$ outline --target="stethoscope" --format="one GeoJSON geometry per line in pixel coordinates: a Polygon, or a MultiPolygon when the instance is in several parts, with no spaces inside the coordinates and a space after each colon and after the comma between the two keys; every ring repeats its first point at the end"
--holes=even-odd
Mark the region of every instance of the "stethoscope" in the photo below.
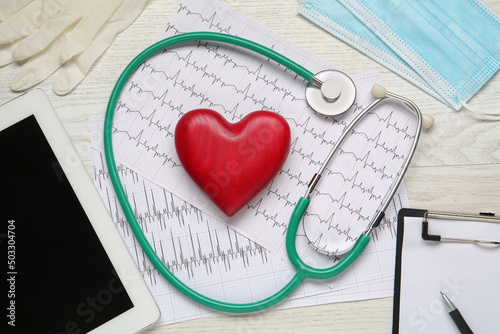
{"type": "Polygon", "coordinates": [[[215,41],[236,45],[259,53],[285,66],[309,82],[306,89],[306,99],[311,108],[320,114],[327,116],[339,115],[351,108],[356,98],[356,87],[350,78],[342,72],[331,70],[322,71],[316,75],[284,56],[260,44],[238,37],[224,34],[207,32],[195,32],[176,35],[158,42],[146,49],[133,59],[120,76],[111,94],[107,108],[104,127],[104,140],[105,154],[110,176],[118,198],[132,230],[143,250],[157,270],[177,289],[185,295],[198,303],[217,310],[228,312],[249,312],[258,311],[276,304],[291,294],[306,278],[317,279],[327,279],[338,275],[353,263],[364,250],[369,242],[372,231],[380,224],[387,208],[402,180],[416,149],[422,126],[422,116],[417,106],[408,99],[389,92],[379,85],[374,86],[372,93],[377,99],[359,113],[344,131],[311,181],[305,195],[299,199],[291,217],[286,236],[286,248],[290,260],[297,271],[295,275],[283,288],[267,298],[254,302],[237,304],[212,299],[194,290],[181,281],[169,270],[156,253],[144,234],[134,214],[119,177],[112,149],[113,118],[119,97],[128,79],[143,62],[156,53],[164,49],[180,43],[198,40],[215,41]],[[296,247],[296,236],[300,222],[310,202],[311,195],[325,170],[340,146],[356,124],[379,104],[387,98],[399,100],[416,115],[418,123],[411,149],[396,178],[365,232],[361,234],[352,248],[345,250],[347,254],[334,265],[328,268],[320,269],[309,266],[299,256],[296,247]]]}

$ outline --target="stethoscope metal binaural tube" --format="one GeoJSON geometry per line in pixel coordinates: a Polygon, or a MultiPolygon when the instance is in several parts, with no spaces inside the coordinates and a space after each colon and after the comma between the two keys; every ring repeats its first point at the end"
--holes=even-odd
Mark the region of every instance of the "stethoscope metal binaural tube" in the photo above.
{"type": "MultiPolygon", "coordinates": [[[[396,179],[391,186],[389,191],[385,196],[380,208],[373,217],[365,233],[368,237],[372,233],[373,229],[377,227],[384,217],[385,211],[395,194],[408,168],[417,146],[421,131],[422,125],[422,116],[418,107],[409,99],[387,91],[382,86],[375,84],[371,94],[378,98],[370,104],[360,113],[356,117],[346,128],[330,152],[318,171],[313,177],[310,182],[306,194],[302,197],[309,200],[311,195],[329,164],[345,139],[356,125],[370,112],[379,104],[388,98],[398,100],[407,106],[415,114],[418,123],[414,139],[408,155],[400,169],[396,179]]],[[[336,253],[336,255],[342,255],[351,249],[348,249],[342,252],[336,253]]],[[[318,80],[311,80],[317,85],[322,83],[318,80]]]]}

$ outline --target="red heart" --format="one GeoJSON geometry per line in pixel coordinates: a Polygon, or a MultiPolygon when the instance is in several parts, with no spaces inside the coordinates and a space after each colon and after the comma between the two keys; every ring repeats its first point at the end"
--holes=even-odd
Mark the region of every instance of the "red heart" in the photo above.
{"type": "Polygon", "coordinates": [[[215,111],[208,109],[198,109],[187,113],[179,120],[175,130],[175,145],[180,161],[187,172],[194,181],[227,216],[232,216],[259,193],[278,173],[287,158],[290,146],[290,129],[285,119],[278,114],[266,111],[260,111],[252,112],[237,123],[230,123],[215,111]]]}

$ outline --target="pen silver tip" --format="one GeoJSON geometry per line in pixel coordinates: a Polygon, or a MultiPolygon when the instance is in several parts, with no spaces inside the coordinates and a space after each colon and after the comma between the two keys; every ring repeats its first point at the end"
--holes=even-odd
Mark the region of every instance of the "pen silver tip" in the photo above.
{"type": "Polygon", "coordinates": [[[448,311],[449,312],[450,312],[456,309],[456,308],[449,298],[448,298],[446,294],[444,294],[441,290],[440,292],[445,303],[446,307],[448,311]]]}

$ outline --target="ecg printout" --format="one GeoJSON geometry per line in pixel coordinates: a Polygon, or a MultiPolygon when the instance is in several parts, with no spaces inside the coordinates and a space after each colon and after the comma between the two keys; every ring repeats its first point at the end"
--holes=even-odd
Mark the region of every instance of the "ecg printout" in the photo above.
{"type": "MultiPolygon", "coordinates": [[[[136,171],[159,184],[158,177],[152,177],[141,164],[141,160],[147,164],[154,158],[161,159],[168,169],[166,175],[179,167],[166,152],[165,143],[161,143],[161,138],[155,143],[148,131],[161,133],[164,141],[171,139],[176,123],[163,123],[163,119],[169,115],[160,114],[163,108],[175,112],[176,118],[195,107],[184,107],[189,99],[196,99],[220,112],[232,121],[236,121],[245,114],[237,112],[241,106],[251,100],[253,104],[252,110],[263,109],[278,111],[266,102],[267,96],[260,100],[256,94],[250,95],[252,88],[259,83],[273,86],[274,93],[281,92],[281,98],[285,99],[289,98],[288,104],[301,102],[301,109],[307,109],[307,117],[297,118],[287,117],[289,110],[282,113],[290,123],[293,133],[300,130],[293,144],[291,155],[310,162],[303,169],[311,174],[304,178],[301,173],[293,174],[286,164],[282,172],[289,180],[297,183],[297,187],[303,187],[318,167],[313,160],[316,156],[316,151],[306,154],[306,150],[298,146],[301,139],[308,136],[319,140],[321,146],[330,146],[333,142],[324,126],[345,126],[347,119],[329,120],[315,115],[306,107],[302,96],[305,83],[300,78],[292,77],[292,89],[297,79],[302,88],[293,90],[300,98],[292,96],[293,91],[278,87],[281,77],[271,80],[277,73],[265,74],[267,64],[256,66],[254,56],[249,62],[243,59],[242,64],[252,64],[257,67],[255,81],[240,89],[234,84],[224,83],[219,75],[223,70],[208,74],[209,64],[201,68],[199,57],[192,61],[193,54],[191,49],[182,56],[176,47],[175,58],[179,59],[184,58],[184,64],[169,78],[166,71],[153,70],[154,63],[146,62],[129,84],[127,96],[122,96],[115,120],[114,144],[120,138],[132,144],[121,146],[121,154],[127,156],[124,152],[138,150],[133,156],[142,156],[137,159],[124,159],[116,153],[117,162],[132,166],[134,172],[125,167],[120,171],[128,171],[132,179],[131,183],[122,179],[127,189],[134,184],[134,179],[139,180],[136,171]],[[226,115],[228,110],[217,104],[212,96],[199,93],[209,91],[198,88],[199,80],[192,83],[180,78],[181,73],[188,70],[192,72],[202,71],[216,87],[220,85],[221,89],[231,88],[236,95],[243,93],[243,99],[226,115]],[[169,89],[160,87],[163,80],[180,89],[179,95],[188,93],[190,98],[182,99],[169,97],[169,89]],[[134,134],[131,125],[139,121],[144,128],[134,134]],[[150,109],[144,106],[156,103],[158,108],[150,109]],[[119,120],[128,116],[129,125],[119,120]],[[144,72],[148,74],[143,77],[137,76],[144,72]]],[[[142,226],[150,240],[171,270],[183,280],[194,280],[195,272],[204,272],[206,276],[214,272],[225,272],[221,281],[209,283],[191,283],[204,293],[214,293],[213,287],[223,285],[222,294],[240,296],[243,300],[249,296],[241,295],[241,291],[246,289],[238,279],[245,280],[247,276],[255,277],[255,272],[270,276],[270,281],[275,283],[272,287],[279,287],[290,278],[294,271],[289,264],[282,261],[261,246],[262,240],[256,243],[236,233],[232,228],[213,219],[209,215],[217,216],[213,210],[206,213],[172,195],[166,185],[162,184],[165,189],[158,187],[154,191],[143,189],[142,201],[138,199],[141,194],[134,195],[133,204],[142,226]],[[214,232],[217,237],[226,236],[223,242],[227,247],[222,249],[219,242],[214,243],[210,229],[211,224],[222,224],[214,232]],[[175,236],[168,235],[166,226],[172,224],[172,218],[175,224],[184,226],[184,231],[175,236]],[[167,236],[154,234],[151,229],[156,223],[167,236]],[[163,200],[166,207],[160,210],[154,194],[163,200]],[[231,284],[232,276],[226,277],[228,270],[237,274],[238,278],[231,284]],[[162,250],[167,242],[174,249],[162,250]],[[201,226],[202,230],[190,230],[195,225],[201,226]],[[163,257],[166,253],[172,256],[168,259],[163,257]],[[177,250],[174,242],[174,238],[178,241],[177,250]],[[209,251],[202,254],[202,247],[209,251]],[[181,239],[188,244],[181,245],[181,239]],[[148,200],[148,190],[152,197],[148,200]],[[194,248],[194,240],[199,244],[194,248]],[[168,225],[165,216],[171,221],[168,225]],[[216,252],[212,247],[217,244],[216,252]]],[[[341,276],[327,284],[329,293],[323,289],[325,285],[309,282],[278,308],[372,298],[392,296],[393,280],[394,242],[396,214],[401,202],[406,207],[407,201],[404,189],[397,196],[397,207],[387,212],[386,223],[377,230],[371,243],[358,263],[341,276]]],[[[164,302],[172,306],[167,308],[167,316],[162,306],[164,316],[158,325],[217,314],[188,300],[173,289],[160,277],[130,236],[130,231],[118,206],[112,188],[102,185],[106,169],[101,166],[96,172],[96,186],[101,189],[101,196],[105,199],[112,215],[137,262],[140,269],[161,307],[164,302]]],[[[272,37],[274,49],[277,45],[288,48],[313,64],[307,68],[330,66],[301,50],[225,6],[216,2],[194,1],[185,1],[167,26],[166,33],[185,32],[192,30],[211,30],[233,33],[244,22],[247,29],[251,26],[260,33],[272,37]],[[192,28],[193,21],[198,21],[203,27],[192,28]],[[229,19],[230,23],[224,25],[229,19]]],[[[411,126],[403,127],[405,120],[398,119],[393,115],[394,106],[390,106],[384,116],[376,115],[378,122],[397,133],[403,133],[403,139],[411,139],[411,126]]],[[[270,198],[261,198],[247,209],[254,211],[256,216],[263,215],[266,222],[271,221],[271,228],[281,229],[284,234],[283,226],[277,223],[282,215],[266,216],[268,211],[260,209],[270,198]]],[[[249,75],[252,70],[244,65],[238,65],[233,57],[223,56],[222,49],[214,45],[211,50],[204,44],[196,44],[194,48],[204,48],[214,53],[213,60],[223,59],[226,66],[236,69],[246,68],[249,75]]],[[[394,159],[402,158],[395,153],[401,148],[402,153],[406,143],[400,143],[389,149],[386,142],[382,140],[383,132],[370,139],[362,133],[368,143],[372,142],[374,146],[392,154],[394,159]]],[[[102,119],[90,124],[96,134],[92,135],[93,147],[102,149],[102,119]]],[[[381,172],[381,179],[391,179],[390,174],[382,167],[376,167],[366,155],[359,161],[374,172],[381,172]]],[[[356,181],[357,175],[352,175],[350,186],[368,192],[373,196],[374,189],[363,186],[363,181],[356,181]]],[[[252,289],[260,290],[251,298],[259,300],[259,293],[267,297],[269,291],[257,286],[251,285],[252,289]]],[[[352,210],[352,204],[345,202],[345,196],[336,202],[340,205],[340,209],[352,210]]],[[[373,82],[376,78],[360,77],[357,83],[363,92],[359,95],[366,94],[361,79],[373,82]]],[[[268,196],[271,192],[277,197],[278,191],[272,185],[267,188],[268,196]]],[[[286,203],[290,203],[292,196],[280,196],[286,203]]],[[[289,75],[288,71],[278,68],[282,75],[289,75]]],[[[238,229],[238,224],[231,223],[231,227],[238,229]]],[[[269,230],[264,223],[263,234],[269,230]]],[[[300,195],[293,195],[296,199],[303,194],[302,188],[300,195]]],[[[164,56],[171,56],[173,52],[167,52],[164,56]]],[[[254,215],[249,220],[254,225],[254,215]]],[[[337,175],[330,170],[329,175],[337,175]]],[[[143,180],[140,184],[144,185],[147,181],[143,180]]],[[[352,154],[346,150],[345,155],[352,154]]],[[[175,150],[169,153],[175,155],[175,150]]],[[[318,191],[317,196],[323,195],[318,191]]]]}
{"type": "MultiPolygon", "coordinates": [[[[281,288],[296,271],[289,262],[281,259],[261,246],[237,233],[226,224],[213,219],[193,206],[142,177],[130,169],[118,164],[119,175],[138,221],[159,256],[169,269],[184,282],[195,289],[216,299],[237,302],[248,302],[264,298],[281,288]]],[[[380,234],[395,240],[396,213],[407,201],[399,194],[393,204],[395,209],[388,210],[388,220],[377,232],[374,239],[357,262],[343,274],[329,281],[306,280],[298,291],[274,308],[279,309],[391,296],[393,291],[394,249],[376,250],[375,245],[380,234]],[[385,263],[379,259],[385,258],[393,260],[385,263]]],[[[134,237],[114,192],[101,149],[93,147],[94,183],[102,198],[139,269],[161,310],[162,318],[154,325],[159,326],[197,318],[221,315],[222,313],[207,309],[185,297],[168,283],[158,272],[144,254],[134,237]]],[[[103,117],[95,117],[91,124],[91,139],[102,135],[103,117]]]]}
{"type": "MultiPolygon", "coordinates": [[[[283,258],[286,254],[284,243],[288,222],[297,200],[305,194],[309,182],[330,150],[336,139],[362,106],[366,106],[373,99],[368,92],[371,87],[353,76],[358,89],[357,103],[346,115],[334,118],[326,118],[315,114],[307,105],[304,97],[305,81],[282,66],[248,51],[207,42],[197,42],[167,50],[149,59],[136,72],[120,98],[115,115],[113,140],[115,156],[121,163],[212,216],[231,225],[235,230],[283,258]],[[186,112],[201,107],[215,109],[231,122],[237,121],[252,111],[264,109],[280,113],[291,126],[292,140],[289,157],[278,176],[260,194],[235,216],[228,218],[219,210],[185,173],[177,158],[173,135],[177,121],[186,112]]],[[[311,240],[321,249],[326,244],[353,243],[366,227],[400,168],[411,144],[416,123],[412,114],[398,110],[399,105],[386,101],[353,131],[317,187],[303,221],[305,228],[312,226],[311,240]]],[[[161,38],[184,32],[206,30],[238,35],[266,45],[298,62],[315,72],[332,66],[217,1],[190,0],[183,2],[168,24],[161,38]]]]}

